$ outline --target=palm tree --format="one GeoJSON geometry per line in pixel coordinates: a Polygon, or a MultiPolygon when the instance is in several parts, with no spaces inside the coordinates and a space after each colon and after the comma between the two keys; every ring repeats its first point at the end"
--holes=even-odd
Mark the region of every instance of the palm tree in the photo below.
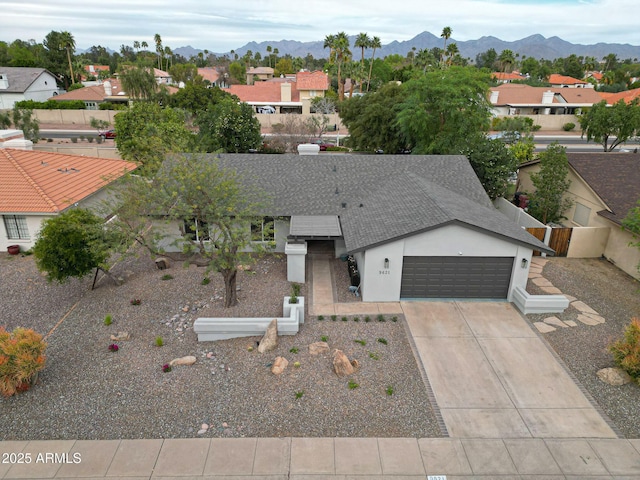
{"type": "Polygon", "coordinates": [[[141,44],[140,43],[142,49],[144,49],[148,48],[149,45],[148,44],[146,41],[142,41],[141,44]]]}
{"type": "Polygon", "coordinates": [[[166,46],[164,49],[164,53],[167,57],[166,70],[168,71],[170,67],[169,62],[172,61],[172,57],[173,53],[170,47],[166,46]]]}
{"type": "Polygon", "coordinates": [[[164,51],[162,44],[161,36],[157,33],[154,35],[154,39],[156,47],[156,51],[158,55],[158,69],[162,69],[162,62],[164,51]]]}
{"type": "Polygon", "coordinates": [[[133,42],[133,47],[136,51],[137,54],[140,48],[140,42],[136,40],[136,41],[133,42]]]}
{"type": "Polygon", "coordinates": [[[271,56],[272,48],[269,44],[266,48],[267,54],[268,52],[269,63],[269,67],[271,67],[271,56]]]}
{"type": "Polygon", "coordinates": [[[66,31],[60,33],[60,38],[61,46],[66,49],[69,66],[71,79],[71,85],[75,82],[73,69],[71,59],[71,50],[75,51],[75,41],[71,33],[66,31]]]}
{"type": "Polygon", "coordinates": [[[448,58],[447,62],[450,67],[451,65],[454,57],[458,54],[459,54],[459,50],[456,43],[452,43],[447,46],[447,48],[446,53],[448,58]]]}
{"type": "Polygon", "coordinates": [[[504,49],[501,53],[498,59],[502,67],[502,72],[507,72],[507,67],[511,72],[511,68],[515,61],[515,57],[514,52],[508,49],[504,49]]]}
{"type": "MultiPolygon", "coordinates": [[[[357,48],[361,48],[361,65],[362,69],[359,71],[364,72],[364,57],[365,49],[370,47],[372,41],[370,37],[369,37],[367,33],[360,33],[357,37],[354,46],[357,48]]],[[[364,79],[360,78],[360,92],[362,92],[362,85],[364,79]]]]}
{"type": "Polygon", "coordinates": [[[382,47],[380,38],[376,36],[374,36],[371,41],[370,47],[373,49],[371,61],[369,71],[367,85],[367,91],[369,91],[373,65],[375,56],[376,49],[380,48],[382,47]]]}
{"type": "Polygon", "coordinates": [[[451,37],[452,31],[451,27],[446,26],[443,30],[440,37],[444,38],[444,43],[442,55],[441,60],[441,62],[443,58],[446,51],[447,45],[447,40],[451,37]]]}
{"type": "Polygon", "coordinates": [[[339,100],[344,100],[344,86],[342,83],[341,73],[343,63],[350,60],[351,57],[350,44],[348,36],[345,32],[340,32],[336,35],[328,35],[325,39],[324,48],[330,47],[330,61],[336,64],[337,68],[338,92],[339,100]]]}

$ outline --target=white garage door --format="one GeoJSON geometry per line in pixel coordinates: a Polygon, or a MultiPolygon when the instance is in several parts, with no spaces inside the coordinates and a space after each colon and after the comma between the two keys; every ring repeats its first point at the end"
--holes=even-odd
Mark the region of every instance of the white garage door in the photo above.
{"type": "Polygon", "coordinates": [[[511,277],[514,257],[424,257],[404,256],[400,298],[413,298],[482,298],[503,299],[507,298],[511,277]]]}

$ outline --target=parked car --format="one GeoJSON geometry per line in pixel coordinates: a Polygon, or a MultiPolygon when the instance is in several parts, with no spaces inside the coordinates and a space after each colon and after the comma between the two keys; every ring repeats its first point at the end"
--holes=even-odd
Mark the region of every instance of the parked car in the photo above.
{"type": "Polygon", "coordinates": [[[274,114],[277,112],[276,111],[275,107],[271,106],[263,106],[257,108],[257,113],[268,114],[274,114]]]}
{"type": "Polygon", "coordinates": [[[109,130],[100,134],[100,138],[101,136],[103,140],[108,139],[115,139],[116,137],[116,131],[112,129],[113,130],[109,130]]]}
{"type": "Polygon", "coordinates": [[[315,139],[310,142],[310,143],[319,145],[320,149],[320,151],[325,151],[330,147],[336,146],[332,143],[323,141],[322,139],[315,139]]]}

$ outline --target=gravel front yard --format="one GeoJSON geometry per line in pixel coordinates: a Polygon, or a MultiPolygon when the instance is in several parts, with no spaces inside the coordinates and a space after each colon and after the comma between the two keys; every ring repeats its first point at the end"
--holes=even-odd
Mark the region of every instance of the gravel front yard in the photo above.
{"type": "MultiPolygon", "coordinates": [[[[259,337],[199,343],[191,329],[193,321],[200,316],[281,316],[283,297],[290,292],[284,256],[267,256],[257,262],[250,272],[240,272],[238,281],[240,305],[229,310],[222,307],[223,284],[219,275],[211,274],[209,285],[202,285],[205,269],[174,264],[169,270],[158,271],[148,256],[126,260],[115,267],[113,272],[127,280],[119,288],[104,278],[94,292],[89,290],[93,277],[62,285],[48,284],[35,267],[33,257],[1,255],[0,260],[0,298],[2,313],[0,324],[10,330],[17,326],[29,327],[48,336],[47,363],[35,388],[10,398],[0,397],[0,440],[158,438],[196,437],[202,423],[211,425],[204,437],[349,436],[372,437],[432,437],[441,435],[405,331],[404,317],[399,316],[397,321],[348,317],[348,321],[308,318],[297,336],[281,337],[276,351],[265,354],[247,350],[259,337]],[[336,347],[361,363],[361,369],[350,378],[338,378],[331,370],[331,353],[311,357],[307,346],[325,336],[332,351],[336,347]],[[187,354],[198,357],[194,366],[175,366],[172,372],[162,373],[162,365],[187,354]],[[289,366],[281,376],[271,374],[270,365],[278,354],[289,359],[289,366]],[[119,352],[109,352],[110,335],[128,331],[132,339],[118,342],[119,352]],[[110,313],[114,323],[107,327],[103,320],[110,313]],[[161,348],[154,345],[158,335],[165,341],[161,348]],[[141,305],[131,305],[131,299],[141,299],[141,305]],[[173,279],[161,280],[168,273],[173,279]]],[[[338,271],[333,276],[343,282],[344,275],[338,271]]]]}
{"type": "MultiPolygon", "coordinates": [[[[640,438],[640,385],[633,383],[622,386],[611,386],[600,381],[596,375],[597,370],[615,366],[612,357],[607,348],[610,343],[621,338],[632,317],[640,317],[640,283],[636,281],[603,259],[581,259],[551,258],[543,269],[543,275],[564,293],[583,301],[607,320],[604,324],[589,326],[577,320],[578,311],[572,306],[556,317],[562,320],[575,320],[579,326],[570,328],[560,328],[543,336],[554,349],[577,379],[624,435],[628,438],[640,438]]],[[[527,315],[531,321],[541,321],[549,315],[527,315]]],[[[530,282],[528,289],[530,293],[542,293],[530,282]]]]}

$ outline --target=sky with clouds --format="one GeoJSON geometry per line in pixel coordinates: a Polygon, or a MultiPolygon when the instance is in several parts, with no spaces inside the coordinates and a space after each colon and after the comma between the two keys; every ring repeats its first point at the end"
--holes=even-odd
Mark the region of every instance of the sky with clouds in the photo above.
{"type": "Polygon", "coordinates": [[[9,41],[16,39],[41,41],[52,30],[72,32],[78,49],[100,44],[118,51],[121,44],[132,45],[135,40],[153,45],[153,34],[160,33],[164,45],[174,49],[186,45],[222,54],[251,42],[288,40],[307,41],[323,40],[326,35],[343,31],[351,35],[363,32],[380,37],[382,43],[408,40],[426,30],[438,36],[446,25],[453,30],[452,38],[459,41],[478,39],[483,36],[494,36],[509,42],[537,33],[547,37],[556,36],[573,43],[590,44],[602,42],[640,45],[640,29],[638,25],[638,0],[459,0],[437,1],[413,0],[304,0],[296,2],[289,0],[49,0],[0,0],[0,40],[9,41]]]}

